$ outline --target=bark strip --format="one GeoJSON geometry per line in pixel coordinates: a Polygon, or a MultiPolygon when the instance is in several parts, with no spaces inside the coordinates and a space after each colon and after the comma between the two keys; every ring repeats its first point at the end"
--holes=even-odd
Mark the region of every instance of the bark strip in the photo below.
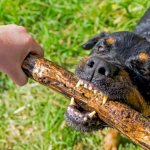
{"type": "Polygon", "coordinates": [[[90,91],[81,86],[77,88],[76,85],[78,81],[77,77],[72,73],[59,66],[54,63],[43,58],[38,58],[37,56],[29,55],[24,62],[22,67],[26,74],[35,81],[47,86],[69,98],[74,97],[76,102],[81,105],[84,109],[89,110],[95,110],[100,118],[101,119],[109,125],[115,128],[125,135],[135,143],[140,146],[147,150],[150,150],[150,119],[145,117],[141,114],[127,106],[118,102],[113,102],[115,101],[110,100],[104,105],[102,105],[102,101],[103,97],[100,93],[94,94],[93,91],[90,91]]]}

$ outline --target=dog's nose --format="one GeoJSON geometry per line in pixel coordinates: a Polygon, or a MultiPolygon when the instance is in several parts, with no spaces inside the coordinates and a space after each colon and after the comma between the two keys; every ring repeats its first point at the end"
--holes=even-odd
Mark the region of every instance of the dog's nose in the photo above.
{"type": "Polygon", "coordinates": [[[92,58],[88,59],[85,65],[85,74],[89,77],[87,78],[92,79],[93,77],[96,78],[109,77],[113,75],[114,67],[113,65],[103,59],[101,59],[98,57],[90,57],[92,58]]]}

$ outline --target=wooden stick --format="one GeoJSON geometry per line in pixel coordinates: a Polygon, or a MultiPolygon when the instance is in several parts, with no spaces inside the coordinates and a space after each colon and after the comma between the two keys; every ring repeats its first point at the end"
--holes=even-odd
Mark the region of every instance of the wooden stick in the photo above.
{"type": "Polygon", "coordinates": [[[78,81],[77,77],[72,73],[66,70],[52,62],[47,60],[43,58],[38,58],[37,56],[29,55],[31,56],[27,57],[23,64],[23,69],[27,75],[36,81],[51,88],[69,98],[74,97],[75,101],[83,107],[84,109],[89,110],[95,110],[97,113],[100,119],[101,119],[109,125],[115,128],[128,137],[132,141],[138,145],[139,145],[145,149],[148,150],[150,149],[150,119],[145,117],[141,114],[127,106],[118,102],[113,101],[109,100],[105,105],[102,104],[102,100],[104,97],[100,94],[99,93],[95,94],[91,91],[81,86],[77,88],[76,85],[78,81]]]}

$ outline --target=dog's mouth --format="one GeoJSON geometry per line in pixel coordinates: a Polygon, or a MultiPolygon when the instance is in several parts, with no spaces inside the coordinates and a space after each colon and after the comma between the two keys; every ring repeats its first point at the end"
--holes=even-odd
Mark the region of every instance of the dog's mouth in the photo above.
{"type": "MultiPolygon", "coordinates": [[[[81,79],[83,80],[80,79],[76,85],[77,88],[81,86],[91,91],[95,94],[100,94],[103,99],[102,105],[103,103],[103,105],[110,99],[116,100],[121,102],[125,101],[125,103],[130,105],[133,108],[142,113],[146,116],[150,116],[148,115],[150,114],[149,107],[143,98],[138,91],[131,83],[125,75],[125,78],[123,78],[123,75],[120,75],[117,83],[117,80],[114,84],[115,86],[111,87],[110,93],[105,91],[109,89],[103,87],[103,82],[101,81],[91,82],[81,79]],[[116,98],[115,93],[121,97],[123,99],[113,99],[112,97],[116,98]],[[117,88],[116,84],[117,85],[119,86],[117,88]]],[[[98,116],[95,111],[91,111],[83,109],[83,105],[78,102],[80,101],[75,101],[74,98],[71,98],[71,101],[67,109],[65,114],[65,118],[69,126],[76,130],[86,132],[95,131],[103,128],[107,126],[109,126],[103,122],[98,116]]],[[[110,84],[104,80],[105,83],[107,83],[107,87],[109,87],[112,85],[112,81],[110,84]]]]}
{"type": "MultiPolygon", "coordinates": [[[[122,69],[118,69],[118,73],[113,76],[113,78],[108,77],[104,75],[97,76],[97,75],[91,77],[90,74],[92,72],[86,72],[85,64],[86,64],[87,59],[85,59],[82,61],[81,62],[76,70],[76,74],[80,80],[79,81],[76,86],[77,88],[80,86],[82,86],[87,89],[91,91],[95,94],[100,94],[103,99],[102,105],[103,104],[104,105],[107,101],[109,98],[115,100],[120,100],[125,98],[131,86],[129,78],[127,73],[122,69]]],[[[96,113],[97,112],[91,112],[83,109],[82,106],[83,105],[80,105],[78,101],[74,101],[73,97],[70,104],[65,114],[65,116],[66,120],[69,126],[77,130],[87,132],[96,130],[104,128],[106,126],[108,126],[101,120],[100,120],[96,113]]]]}
{"type": "MultiPolygon", "coordinates": [[[[90,76],[91,72],[86,70],[85,66],[87,59],[86,60],[84,59],[79,65],[77,69],[76,70],[76,74],[80,80],[79,81],[76,85],[77,88],[81,86],[91,91],[96,94],[100,94],[103,99],[103,103],[104,105],[107,101],[109,99],[127,104],[128,105],[134,109],[142,113],[146,116],[150,114],[149,108],[147,104],[138,90],[133,84],[129,74],[127,70],[124,68],[118,67],[117,71],[118,72],[112,75],[114,76],[110,76],[95,74],[92,76],[90,76]]],[[[87,132],[96,130],[104,128],[107,125],[101,120],[100,120],[96,113],[97,112],[91,112],[82,108],[82,104],[79,103],[79,101],[74,101],[74,98],[72,98],[65,115],[66,120],[69,126],[77,130],[87,132]]]]}
{"type": "MultiPolygon", "coordinates": [[[[102,104],[104,105],[107,102],[108,98],[115,99],[117,99],[121,97],[126,93],[124,89],[126,89],[123,87],[127,85],[122,85],[121,83],[123,79],[117,74],[120,70],[119,68],[114,66],[115,65],[109,66],[111,65],[105,62],[107,61],[102,60],[102,66],[98,66],[99,58],[100,57],[96,57],[93,61],[92,57],[93,58],[91,55],[90,57],[84,58],[79,64],[75,72],[79,79],[80,79],[76,86],[77,87],[82,86],[87,89],[91,91],[95,94],[100,94],[103,100],[102,104]],[[94,64],[98,65],[92,71],[92,68],[94,64]],[[113,78],[109,77],[108,73],[109,74],[114,74],[113,78]],[[92,60],[88,62],[88,67],[87,64],[88,60],[92,60]],[[118,89],[118,87],[119,86],[122,88],[118,89]],[[112,68],[109,71],[109,67],[112,68]]],[[[67,120],[68,125],[77,130],[81,131],[85,131],[87,132],[96,130],[104,128],[107,125],[102,121],[100,120],[96,113],[97,112],[90,112],[82,108],[82,104],[81,106],[78,101],[74,102],[72,97],[71,102],[65,114],[66,122],[67,120]]]]}
{"type": "MultiPolygon", "coordinates": [[[[83,109],[81,105],[76,101],[75,101],[73,97],[72,96],[71,101],[65,113],[65,118],[69,126],[79,131],[88,132],[92,131],[96,131],[96,130],[104,128],[106,126],[108,126],[101,120],[100,120],[95,111],[91,111],[83,109]]],[[[84,80],[79,80],[77,84],[76,85],[77,88],[81,86],[88,89],[88,90],[93,91],[94,94],[98,93],[102,95],[103,95],[103,103],[104,105],[107,101],[108,100],[108,96],[103,94],[99,89],[94,86],[94,84],[84,80]]]]}

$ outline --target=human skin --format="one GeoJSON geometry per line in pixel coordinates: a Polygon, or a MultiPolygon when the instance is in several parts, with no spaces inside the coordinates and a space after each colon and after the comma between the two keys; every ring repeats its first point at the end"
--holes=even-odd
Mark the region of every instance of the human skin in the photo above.
{"type": "Polygon", "coordinates": [[[6,74],[17,84],[21,86],[26,84],[28,80],[28,78],[23,71],[21,67],[24,60],[27,56],[30,53],[35,54],[41,56],[43,56],[44,53],[41,47],[33,38],[27,31],[23,26],[20,26],[12,24],[13,25],[1,25],[0,28],[0,72],[2,72],[6,74]]]}

